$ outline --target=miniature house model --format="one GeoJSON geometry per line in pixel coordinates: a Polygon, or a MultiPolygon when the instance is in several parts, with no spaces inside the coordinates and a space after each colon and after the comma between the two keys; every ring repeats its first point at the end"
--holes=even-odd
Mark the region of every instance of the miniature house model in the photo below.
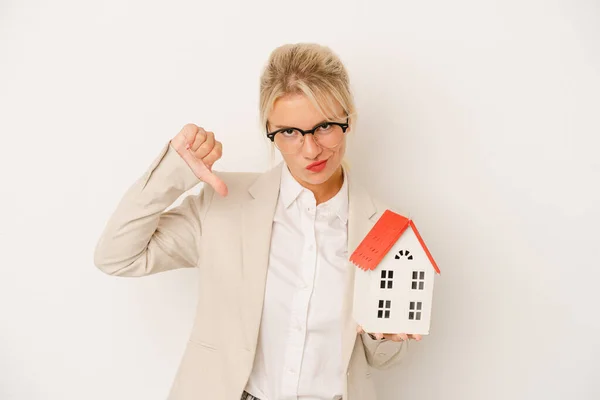
{"type": "Polygon", "coordinates": [[[412,220],[388,210],[386,210],[353,253],[349,259],[358,269],[355,273],[353,315],[355,320],[368,333],[392,333],[425,334],[429,333],[435,273],[440,274],[440,270],[431,255],[412,220]]]}

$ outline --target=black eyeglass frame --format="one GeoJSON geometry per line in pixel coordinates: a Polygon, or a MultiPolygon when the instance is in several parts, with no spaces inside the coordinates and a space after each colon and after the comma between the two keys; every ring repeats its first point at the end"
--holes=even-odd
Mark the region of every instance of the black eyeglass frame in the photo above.
{"type": "Polygon", "coordinates": [[[282,128],[270,133],[268,131],[268,121],[266,127],[266,131],[267,131],[266,135],[273,143],[276,134],[284,131],[292,129],[301,132],[303,137],[308,134],[314,134],[316,130],[324,125],[336,125],[341,127],[344,134],[349,126],[348,120],[349,122],[349,117],[347,117],[346,123],[332,122],[325,121],[317,125],[310,130],[303,130],[299,128],[291,127],[282,128]]]}

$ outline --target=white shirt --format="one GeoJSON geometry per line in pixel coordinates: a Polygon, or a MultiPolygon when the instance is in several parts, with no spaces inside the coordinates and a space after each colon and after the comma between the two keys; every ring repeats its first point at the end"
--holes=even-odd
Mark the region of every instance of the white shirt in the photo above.
{"type": "Polygon", "coordinates": [[[345,376],[341,362],[342,325],[341,314],[344,295],[344,283],[348,277],[347,250],[348,188],[346,175],[341,189],[333,198],[317,206],[313,193],[299,184],[283,164],[279,197],[273,223],[269,261],[262,318],[253,369],[246,388],[249,393],[262,400],[329,400],[341,398],[345,376]]]}

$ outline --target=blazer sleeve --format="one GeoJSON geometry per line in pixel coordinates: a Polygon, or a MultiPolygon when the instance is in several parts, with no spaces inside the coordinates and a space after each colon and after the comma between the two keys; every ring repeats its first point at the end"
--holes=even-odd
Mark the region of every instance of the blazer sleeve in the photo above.
{"type": "Polygon", "coordinates": [[[213,193],[209,185],[205,185],[199,194],[187,196],[180,205],[169,210],[165,211],[179,196],[201,182],[169,142],[145,173],[127,190],[109,219],[95,247],[94,262],[99,269],[109,275],[135,277],[143,276],[183,267],[196,267],[199,257],[200,239],[202,234],[201,221],[213,193]]]}
{"type": "Polygon", "coordinates": [[[396,342],[388,339],[379,340],[371,338],[367,333],[360,334],[362,339],[368,364],[373,367],[379,369],[385,369],[402,361],[406,356],[408,351],[409,341],[396,342]]]}

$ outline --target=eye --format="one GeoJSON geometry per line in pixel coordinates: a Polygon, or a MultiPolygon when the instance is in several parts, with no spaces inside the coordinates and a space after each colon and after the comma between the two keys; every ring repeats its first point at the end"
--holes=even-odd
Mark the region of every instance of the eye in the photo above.
{"type": "Polygon", "coordinates": [[[288,137],[292,137],[296,135],[296,130],[294,129],[287,129],[280,132],[283,136],[288,137]]]}
{"type": "Polygon", "coordinates": [[[322,123],[318,128],[318,130],[322,132],[326,132],[332,128],[332,124],[328,123],[322,123]]]}

